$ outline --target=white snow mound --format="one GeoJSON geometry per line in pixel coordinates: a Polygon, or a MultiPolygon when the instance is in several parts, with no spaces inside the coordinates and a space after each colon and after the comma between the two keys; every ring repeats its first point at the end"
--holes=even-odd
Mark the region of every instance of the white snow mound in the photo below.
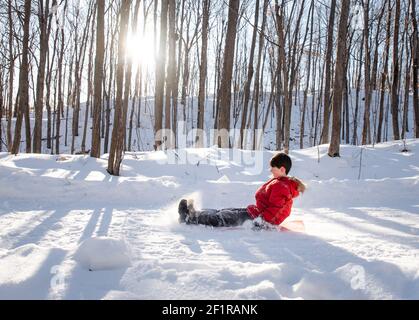
{"type": "Polygon", "coordinates": [[[124,240],[105,237],[89,238],[81,243],[74,256],[75,260],[79,262],[83,267],[92,271],[117,269],[131,266],[131,256],[129,248],[124,240]]]}

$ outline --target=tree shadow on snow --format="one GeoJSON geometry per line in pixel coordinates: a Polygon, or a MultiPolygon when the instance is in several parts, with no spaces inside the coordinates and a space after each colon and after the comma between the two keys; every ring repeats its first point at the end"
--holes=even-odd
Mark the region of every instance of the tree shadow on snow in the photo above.
{"type": "Polygon", "coordinates": [[[227,287],[239,289],[252,283],[256,286],[265,280],[273,283],[277,292],[282,296],[294,298],[302,297],[306,299],[369,299],[373,298],[412,299],[418,299],[419,278],[414,279],[404,273],[397,265],[379,260],[367,260],[317,237],[311,235],[270,231],[255,232],[250,230],[236,230],[198,226],[185,226],[176,230],[189,241],[183,243],[189,246],[190,250],[199,254],[206,251],[201,246],[209,241],[216,242],[234,263],[239,263],[243,269],[248,268],[250,275],[244,275],[239,270],[223,269],[219,277],[225,282],[227,287]],[[257,272],[252,276],[252,271],[264,266],[269,266],[273,271],[257,272]],[[361,288],[356,285],[360,275],[362,279],[361,288]],[[193,228],[200,228],[198,233],[193,228]]]}

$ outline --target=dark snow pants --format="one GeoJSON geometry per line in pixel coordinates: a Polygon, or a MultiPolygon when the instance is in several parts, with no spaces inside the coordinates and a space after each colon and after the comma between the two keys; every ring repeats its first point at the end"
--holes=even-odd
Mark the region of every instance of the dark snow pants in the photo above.
{"type": "Polygon", "coordinates": [[[247,212],[247,208],[229,208],[220,210],[214,209],[208,209],[198,210],[195,217],[189,217],[187,224],[198,224],[207,225],[215,227],[226,227],[237,226],[241,225],[248,220],[252,220],[251,216],[247,212]]]}

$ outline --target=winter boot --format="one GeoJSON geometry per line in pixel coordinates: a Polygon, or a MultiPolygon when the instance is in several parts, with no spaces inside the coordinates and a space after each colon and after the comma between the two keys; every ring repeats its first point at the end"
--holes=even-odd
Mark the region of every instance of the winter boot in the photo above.
{"type": "Polygon", "coordinates": [[[188,199],[187,202],[188,216],[186,220],[187,223],[194,224],[198,224],[198,218],[200,214],[200,211],[197,211],[194,207],[194,200],[192,199],[188,199]]]}
{"type": "Polygon", "coordinates": [[[179,216],[179,220],[178,218],[179,223],[186,223],[187,219],[188,219],[189,213],[188,209],[187,200],[186,199],[182,199],[179,204],[178,210],[179,216]]]}

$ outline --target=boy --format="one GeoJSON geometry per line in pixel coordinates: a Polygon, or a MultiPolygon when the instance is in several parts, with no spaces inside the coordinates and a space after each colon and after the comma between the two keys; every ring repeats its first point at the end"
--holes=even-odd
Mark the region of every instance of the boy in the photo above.
{"type": "Polygon", "coordinates": [[[237,226],[242,224],[248,220],[253,220],[256,228],[269,228],[271,225],[276,226],[281,224],[290,214],[294,198],[305,191],[305,185],[296,178],[288,177],[288,174],[292,166],[292,162],[289,156],[284,153],[279,153],[270,159],[271,172],[273,177],[258,189],[255,195],[256,201],[256,205],[250,205],[246,208],[231,208],[218,210],[212,209],[195,210],[192,202],[182,199],[179,204],[179,223],[211,225],[209,226],[220,227],[237,226]]]}

